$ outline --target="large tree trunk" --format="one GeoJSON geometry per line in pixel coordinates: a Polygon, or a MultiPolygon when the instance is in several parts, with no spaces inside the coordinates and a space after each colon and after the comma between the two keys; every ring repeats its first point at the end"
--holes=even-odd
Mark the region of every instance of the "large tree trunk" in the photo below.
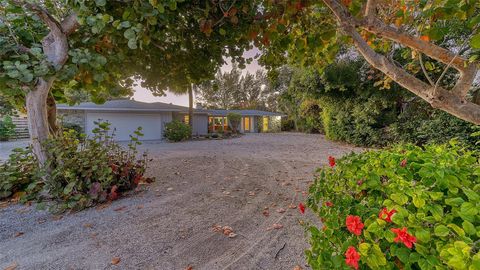
{"type": "Polygon", "coordinates": [[[189,119],[188,123],[192,129],[193,132],[193,88],[191,84],[188,90],[189,100],[189,119]]]}
{"type": "MultiPolygon", "coordinates": [[[[52,96],[47,104],[49,97],[50,90],[56,77],[52,76],[47,78],[37,78],[37,82],[34,88],[29,91],[26,98],[26,105],[29,131],[34,154],[36,155],[40,166],[44,166],[48,157],[42,143],[47,139],[50,132],[50,127],[52,127],[52,131],[56,131],[56,109],[55,102],[52,96]]],[[[57,71],[63,67],[68,58],[68,52],[69,46],[67,37],[76,30],[79,25],[76,14],[73,13],[67,16],[60,22],[55,19],[48,11],[39,4],[22,1],[15,1],[16,4],[35,13],[48,28],[51,31],[43,38],[42,43],[43,52],[50,63],[57,71]]]]}
{"type": "Polygon", "coordinates": [[[46,81],[40,78],[34,90],[27,93],[26,102],[28,121],[28,125],[33,151],[37,157],[40,166],[44,166],[47,160],[47,154],[42,144],[47,139],[49,135],[48,116],[46,104],[49,93],[53,80],[46,81]]]}

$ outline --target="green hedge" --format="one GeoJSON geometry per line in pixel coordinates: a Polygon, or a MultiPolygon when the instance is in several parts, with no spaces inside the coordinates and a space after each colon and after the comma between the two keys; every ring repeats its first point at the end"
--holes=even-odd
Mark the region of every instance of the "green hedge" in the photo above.
{"type": "Polygon", "coordinates": [[[441,145],[428,145],[423,148],[411,145],[399,146],[389,150],[371,151],[360,154],[351,154],[340,160],[333,167],[320,170],[316,179],[309,191],[308,207],[323,221],[324,226],[320,228],[312,225],[308,226],[311,248],[306,251],[308,263],[315,269],[349,269],[348,263],[353,268],[357,262],[360,269],[480,269],[480,176],[479,153],[467,150],[454,142],[441,145]]]}

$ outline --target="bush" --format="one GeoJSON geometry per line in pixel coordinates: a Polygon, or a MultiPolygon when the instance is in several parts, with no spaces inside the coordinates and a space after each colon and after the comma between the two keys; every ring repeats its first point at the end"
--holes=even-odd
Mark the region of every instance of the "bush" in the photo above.
{"type": "Polygon", "coordinates": [[[68,131],[72,129],[78,134],[82,134],[83,130],[81,126],[77,124],[73,123],[70,123],[66,122],[68,123],[63,123],[62,126],[63,131],[68,131]]]}
{"type": "Polygon", "coordinates": [[[229,122],[230,126],[231,129],[234,134],[238,133],[238,128],[240,124],[242,117],[240,114],[231,112],[227,114],[227,118],[229,122]]]}
{"type": "Polygon", "coordinates": [[[480,176],[479,153],[466,150],[452,141],[449,145],[428,145],[423,148],[410,145],[396,147],[390,150],[372,151],[360,154],[352,154],[340,160],[337,165],[331,164],[333,168],[321,169],[309,191],[308,206],[320,217],[324,226],[320,229],[314,226],[308,226],[311,248],[306,251],[308,263],[315,269],[348,269],[347,262],[354,267],[357,260],[361,269],[480,269],[480,176]]]}
{"type": "Polygon", "coordinates": [[[41,188],[41,173],[38,167],[38,163],[30,148],[25,149],[19,148],[14,149],[8,160],[4,163],[0,165],[0,200],[11,196],[20,197],[27,199],[33,198],[37,195],[41,188]]]}
{"type": "Polygon", "coordinates": [[[124,192],[135,188],[141,182],[151,182],[144,175],[147,165],[146,153],[141,159],[137,159],[137,147],[140,143],[138,138],[143,135],[140,128],[131,136],[131,141],[126,149],[117,144],[114,140],[114,135],[109,134],[109,123],[97,123],[98,127],[93,130],[94,137],[87,137],[83,134],[79,136],[75,130],[64,131],[58,136],[47,140],[44,145],[47,152],[48,158],[45,168],[39,168],[35,159],[30,151],[23,152],[19,150],[10,156],[9,160],[2,165],[2,173],[0,173],[0,191],[4,198],[21,191],[24,200],[37,200],[41,209],[48,204],[51,211],[60,212],[68,209],[79,210],[109,200],[115,200],[124,192]]]}
{"type": "Polygon", "coordinates": [[[7,141],[15,135],[15,123],[14,125],[12,119],[10,116],[6,115],[6,117],[5,115],[1,121],[0,119],[0,141],[7,141]]]}
{"type": "Polygon", "coordinates": [[[189,125],[184,123],[177,120],[175,120],[166,124],[165,129],[165,137],[170,141],[172,141],[176,142],[181,141],[188,139],[191,135],[192,134],[192,130],[190,126],[189,125]]]}

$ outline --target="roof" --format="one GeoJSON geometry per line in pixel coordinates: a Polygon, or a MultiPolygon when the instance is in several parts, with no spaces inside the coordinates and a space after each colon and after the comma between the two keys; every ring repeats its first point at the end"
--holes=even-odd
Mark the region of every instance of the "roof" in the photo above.
{"type": "Polygon", "coordinates": [[[243,116],[284,116],[284,115],[280,113],[264,111],[256,110],[231,110],[211,109],[202,109],[198,110],[197,108],[197,111],[201,111],[207,113],[212,116],[227,116],[228,113],[237,113],[243,116]]]}
{"type": "Polygon", "coordinates": [[[80,110],[111,111],[138,111],[157,112],[172,111],[179,112],[184,111],[186,107],[170,104],[158,102],[153,103],[149,103],[141,102],[133,100],[125,99],[121,99],[115,100],[108,101],[103,104],[97,104],[90,102],[81,103],[77,105],[72,106],[65,104],[58,104],[56,109],[63,110],[80,110]]]}
{"type": "MultiPolygon", "coordinates": [[[[87,102],[72,106],[65,104],[58,104],[56,109],[63,110],[73,110],[96,111],[121,111],[162,112],[173,112],[188,113],[188,107],[159,102],[149,103],[126,99],[119,99],[117,100],[112,100],[108,101],[103,104],[96,104],[91,102],[87,102]]],[[[227,116],[229,112],[237,113],[243,116],[283,116],[283,114],[272,112],[256,110],[231,110],[209,109],[194,109],[194,114],[207,114],[211,116],[227,116]]]]}

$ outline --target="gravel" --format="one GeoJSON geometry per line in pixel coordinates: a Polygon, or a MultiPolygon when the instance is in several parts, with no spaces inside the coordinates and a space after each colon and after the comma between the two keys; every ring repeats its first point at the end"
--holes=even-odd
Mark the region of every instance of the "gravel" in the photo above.
{"type": "Polygon", "coordinates": [[[189,265],[195,269],[293,269],[297,264],[306,269],[304,251],[308,246],[303,228],[298,220],[307,220],[319,225],[318,219],[308,212],[303,216],[297,209],[288,208],[289,204],[297,205],[306,198],[307,184],[312,181],[315,169],[325,164],[329,155],[338,157],[346,153],[360,149],[327,141],[323,136],[291,133],[250,134],[234,139],[185,142],[181,143],[145,142],[140,148],[148,151],[153,160],[148,170],[149,175],[156,177],[156,181],[140,191],[108,204],[75,213],[56,216],[44,211],[35,210],[35,206],[13,205],[0,209],[0,270],[14,264],[20,269],[186,269],[189,265]],[[238,236],[229,238],[221,233],[212,231],[213,225],[230,226],[238,236]],[[281,229],[268,229],[275,223],[283,225],[281,229]],[[116,265],[111,262],[116,257],[121,259],[116,265]],[[286,209],[284,213],[276,212],[280,208],[286,209]],[[269,215],[263,215],[267,206],[269,215]]]}

